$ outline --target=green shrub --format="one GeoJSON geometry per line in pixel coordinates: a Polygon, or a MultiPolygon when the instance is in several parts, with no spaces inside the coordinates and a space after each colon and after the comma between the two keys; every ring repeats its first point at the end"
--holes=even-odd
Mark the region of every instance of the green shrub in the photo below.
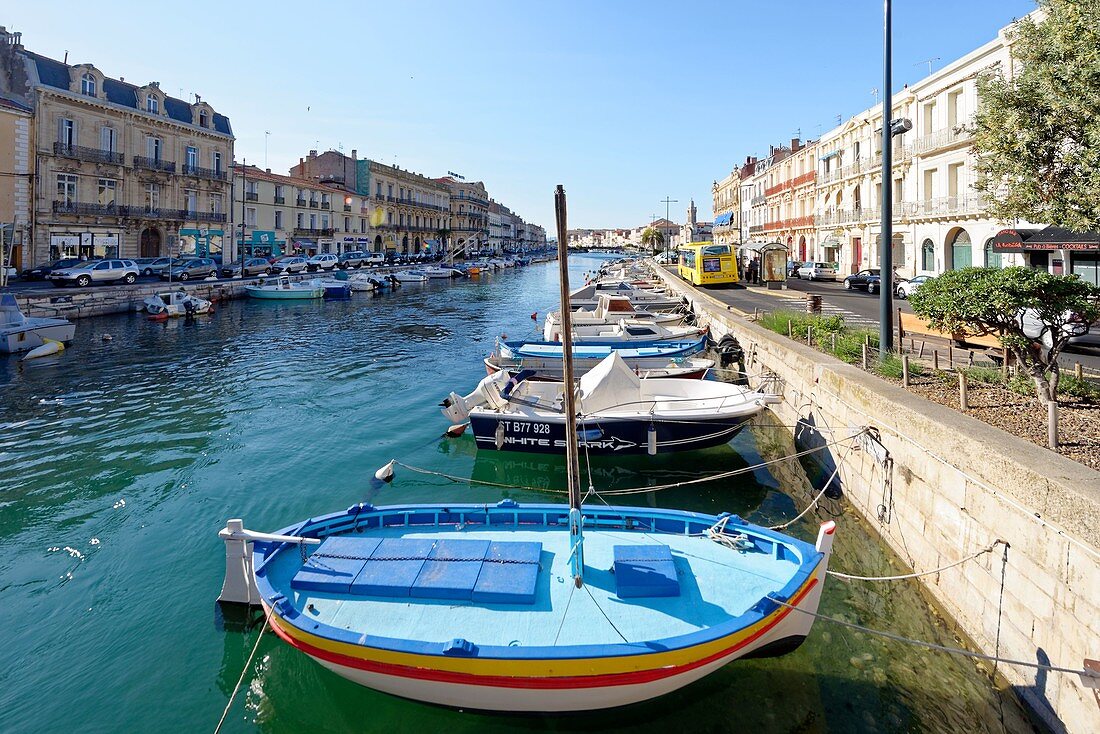
{"type": "Polygon", "coordinates": [[[1018,372],[1009,379],[1006,386],[1012,391],[1025,396],[1031,396],[1035,394],[1035,385],[1032,379],[1026,374],[1022,372],[1018,372]]]}
{"type": "MultiPolygon", "coordinates": [[[[1004,384],[1004,378],[1000,370],[996,368],[976,366],[963,369],[969,381],[987,384],[1004,384]]],[[[1034,388],[1029,385],[1029,390],[1034,388]]]]}
{"type": "Polygon", "coordinates": [[[902,362],[898,355],[888,354],[886,356],[876,361],[873,367],[873,371],[883,377],[901,380],[903,375],[902,362]]]}
{"type": "Polygon", "coordinates": [[[806,331],[809,327],[813,336],[820,339],[822,335],[839,332],[844,329],[843,319],[838,316],[820,316],[792,311],[777,311],[762,314],[756,323],[776,333],[783,335],[787,335],[789,320],[794,338],[805,338],[806,331]]]}
{"type": "Polygon", "coordinates": [[[1062,375],[1059,381],[1058,393],[1067,395],[1081,399],[1092,400],[1100,399],[1100,387],[1093,383],[1085,379],[1079,379],[1071,375],[1062,375]]]}

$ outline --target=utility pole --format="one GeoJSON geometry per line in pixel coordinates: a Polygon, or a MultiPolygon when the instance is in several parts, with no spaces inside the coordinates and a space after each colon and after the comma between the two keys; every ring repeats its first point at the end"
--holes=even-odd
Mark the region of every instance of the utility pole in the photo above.
{"type": "Polygon", "coordinates": [[[891,122],[892,106],[892,59],[891,0],[884,0],[884,69],[882,95],[882,166],[881,177],[882,185],[880,251],[880,329],[879,346],[880,358],[892,352],[893,334],[892,298],[893,294],[892,233],[892,126],[891,122]]]}
{"type": "MultiPolygon", "coordinates": [[[[670,222],[669,215],[670,217],[669,206],[672,203],[679,203],[678,200],[671,200],[666,193],[666,199],[661,202],[666,204],[666,225],[670,222]]],[[[666,234],[665,240],[666,250],[666,262],[669,258],[670,244],[671,235],[666,234]]]]}

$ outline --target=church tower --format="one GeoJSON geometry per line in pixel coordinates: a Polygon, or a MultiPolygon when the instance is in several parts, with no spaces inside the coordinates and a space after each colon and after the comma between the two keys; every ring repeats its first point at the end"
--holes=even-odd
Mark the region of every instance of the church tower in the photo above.
{"type": "Polygon", "coordinates": [[[694,229],[694,227],[697,223],[697,211],[693,199],[691,199],[687,211],[687,224],[694,229]]]}

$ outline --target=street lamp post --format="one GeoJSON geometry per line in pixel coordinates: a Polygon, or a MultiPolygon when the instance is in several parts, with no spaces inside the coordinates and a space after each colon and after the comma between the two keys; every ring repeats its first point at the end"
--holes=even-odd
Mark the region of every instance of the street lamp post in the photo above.
{"type": "MultiPolygon", "coordinates": [[[[670,222],[669,218],[670,216],[669,205],[672,203],[679,203],[678,200],[671,200],[667,194],[666,199],[662,202],[666,204],[666,226],[670,222]]],[[[668,261],[670,257],[670,235],[666,234],[665,240],[666,250],[666,261],[668,261]]]]}

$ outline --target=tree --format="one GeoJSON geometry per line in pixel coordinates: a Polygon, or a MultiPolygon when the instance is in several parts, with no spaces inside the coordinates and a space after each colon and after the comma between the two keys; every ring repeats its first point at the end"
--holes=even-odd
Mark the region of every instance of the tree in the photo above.
{"type": "Polygon", "coordinates": [[[664,244],[664,236],[661,231],[653,227],[647,227],[643,232],[641,238],[641,244],[654,252],[660,250],[664,244]]]}
{"type": "Polygon", "coordinates": [[[1012,69],[996,67],[977,77],[979,108],[971,127],[977,174],[976,189],[985,196],[989,212],[1002,221],[1017,219],[1054,224],[1076,231],[1090,231],[1100,227],[1100,95],[1100,3],[1090,0],[1038,0],[1041,12],[1018,21],[1008,33],[1014,65],[1012,69]]]}
{"type": "Polygon", "coordinates": [[[1063,276],[1024,267],[992,268],[971,267],[947,272],[926,282],[910,296],[910,302],[915,313],[928,321],[931,328],[948,333],[978,336],[996,335],[1034,382],[1039,400],[1044,403],[1055,399],[1060,373],[1057,359],[1071,336],[1087,332],[1089,324],[1100,318],[1100,290],[1073,275],[1063,276]]]}

